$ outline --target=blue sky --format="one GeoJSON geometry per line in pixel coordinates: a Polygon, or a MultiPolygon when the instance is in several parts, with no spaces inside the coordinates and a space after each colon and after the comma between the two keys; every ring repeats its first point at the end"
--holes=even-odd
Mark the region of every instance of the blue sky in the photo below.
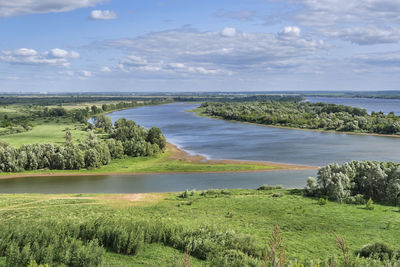
{"type": "Polygon", "coordinates": [[[74,92],[195,91],[322,90],[398,90],[400,79],[400,0],[221,0],[216,1],[162,0],[62,0],[0,0],[0,25],[2,36],[0,40],[0,92],[74,92]]]}

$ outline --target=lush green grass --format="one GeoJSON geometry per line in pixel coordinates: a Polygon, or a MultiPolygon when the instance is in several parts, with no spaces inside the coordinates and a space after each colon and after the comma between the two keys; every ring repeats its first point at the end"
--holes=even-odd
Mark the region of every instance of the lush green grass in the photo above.
{"type": "Polygon", "coordinates": [[[83,140],[89,134],[85,131],[83,131],[83,125],[75,123],[73,123],[69,120],[65,119],[54,119],[47,121],[37,121],[33,122],[34,126],[32,130],[25,132],[0,136],[0,141],[6,142],[13,146],[18,147],[23,144],[42,143],[53,143],[60,144],[66,141],[64,137],[66,129],[70,129],[75,141],[83,140]]]}
{"type": "MultiPolygon", "coordinates": [[[[318,205],[318,200],[300,196],[297,190],[274,189],[268,191],[246,190],[222,190],[211,191],[203,196],[198,192],[187,198],[179,198],[177,193],[157,194],[145,195],[135,201],[131,201],[123,196],[83,195],[0,195],[0,214],[2,221],[27,225],[49,219],[62,221],[66,218],[80,222],[93,219],[114,217],[132,220],[159,220],[196,229],[206,225],[217,228],[221,231],[232,230],[236,232],[254,236],[258,247],[265,246],[275,224],[280,225],[288,258],[309,259],[320,259],[335,255],[340,256],[334,240],[334,233],[342,236],[350,247],[352,253],[367,243],[382,241],[397,249],[400,236],[400,216],[398,208],[378,205],[372,210],[368,210],[361,206],[329,202],[325,205],[318,205]],[[273,193],[280,193],[282,197],[273,197],[273,193]]],[[[138,256],[123,256],[112,254],[106,254],[104,262],[117,265],[135,264],[153,266],[159,264],[164,266],[183,256],[182,253],[170,248],[165,248],[160,245],[147,246],[138,256]]]]}
{"type": "MultiPolygon", "coordinates": [[[[140,254],[136,256],[132,256],[124,255],[113,253],[106,253],[102,265],[106,267],[133,266],[163,266],[170,267],[183,266],[183,262],[184,254],[178,250],[158,244],[151,244],[146,246],[140,254]]],[[[206,263],[193,257],[190,257],[190,262],[192,267],[202,266],[206,266],[206,263]]]]}

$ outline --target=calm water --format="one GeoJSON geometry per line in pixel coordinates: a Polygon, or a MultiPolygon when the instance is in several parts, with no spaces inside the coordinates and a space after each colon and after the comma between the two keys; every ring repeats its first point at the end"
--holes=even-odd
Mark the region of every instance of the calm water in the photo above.
{"type": "Polygon", "coordinates": [[[204,155],[212,159],[225,159],[258,160],[319,166],[334,162],[341,163],[355,159],[360,160],[377,160],[400,161],[400,138],[381,137],[362,135],[353,135],[302,130],[296,130],[276,128],[199,117],[190,112],[184,112],[199,106],[194,104],[173,103],[168,105],[145,107],[120,111],[110,114],[112,121],[122,117],[134,120],[139,124],[149,128],[153,125],[160,127],[169,141],[190,152],[204,155]]]}
{"type": "MultiPolygon", "coordinates": [[[[381,160],[400,161],[400,138],[353,135],[273,128],[256,125],[231,122],[200,117],[186,111],[199,106],[194,104],[173,103],[168,105],[145,107],[120,111],[110,114],[112,121],[122,117],[133,120],[146,127],[159,126],[169,141],[194,154],[201,154],[213,159],[226,159],[259,160],[320,166],[333,162],[339,163],[355,159],[362,160],[381,160]]],[[[85,177],[40,177],[0,180],[0,193],[127,193],[181,191],[187,189],[228,188],[255,188],[262,184],[281,185],[288,187],[303,187],[308,176],[315,176],[316,171],[274,171],[272,172],[233,173],[164,174],[156,175],[132,175],[124,176],[118,175],[85,177]]],[[[369,110],[374,110],[373,105],[363,106],[369,110]]]]}
{"type": "Polygon", "coordinates": [[[325,97],[307,97],[307,101],[312,103],[321,102],[333,104],[339,104],[362,108],[367,110],[369,113],[373,111],[377,112],[381,111],[386,114],[392,112],[394,112],[396,115],[400,115],[400,99],[384,99],[362,98],[347,98],[325,97]]]}
{"type": "Polygon", "coordinates": [[[12,179],[0,180],[0,193],[134,193],[157,192],[168,192],[183,191],[187,189],[195,189],[200,190],[214,188],[256,188],[263,184],[278,185],[294,188],[303,188],[308,177],[314,175],[316,171],[271,171],[269,172],[231,173],[224,173],[218,174],[214,173],[206,174],[199,173],[193,174],[172,174],[150,175],[127,175],[93,176],[71,177],[36,177],[12,179]]]}

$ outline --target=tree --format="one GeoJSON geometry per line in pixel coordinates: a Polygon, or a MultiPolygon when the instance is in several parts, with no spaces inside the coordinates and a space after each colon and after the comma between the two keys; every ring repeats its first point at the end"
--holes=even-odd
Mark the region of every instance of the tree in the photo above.
{"type": "Polygon", "coordinates": [[[65,137],[66,143],[71,143],[72,141],[72,134],[70,130],[68,128],[67,131],[65,133],[65,137]]]}
{"type": "Polygon", "coordinates": [[[151,143],[152,144],[157,144],[160,149],[161,150],[163,151],[165,149],[166,145],[166,139],[159,128],[155,127],[152,127],[148,132],[147,136],[146,141],[151,143]]]}

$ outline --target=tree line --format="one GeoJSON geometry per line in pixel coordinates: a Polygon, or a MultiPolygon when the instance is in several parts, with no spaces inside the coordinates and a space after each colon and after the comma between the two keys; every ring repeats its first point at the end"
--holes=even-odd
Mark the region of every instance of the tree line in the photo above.
{"type": "MultiPolygon", "coordinates": [[[[92,116],[104,113],[123,109],[132,108],[148,105],[155,105],[171,102],[167,99],[160,99],[154,99],[143,101],[132,101],[126,102],[126,101],[115,103],[105,103],[100,106],[95,104],[83,108],[67,109],[62,106],[50,107],[52,106],[43,106],[38,104],[22,105],[19,108],[21,115],[11,117],[6,114],[0,114],[0,128],[4,128],[4,130],[0,131],[0,135],[5,135],[24,132],[31,130],[34,126],[33,121],[38,121],[52,119],[58,121],[62,118],[71,120],[75,122],[85,123],[92,116]]],[[[46,98],[45,101],[51,105],[58,103],[57,98],[52,102],[46,98]]]]}
{"type": "Polygon", "coordinates": [[[309,129],[332,130],[337,131],[384,134],[400,134],[400,116],[397,116],[393,113],[385,114],[381,112],[373,112],[370,114],[364,109],[342,105],[319,103],[280,101],[257,101],[255,102],[231,103],[210,102],[202,103],[201,108],[203,113],[210,116],[214,116],[229,120],[243,121],[261,124],[309,129]]]}
{"type": "Polygon", "coordinates": [[[134,122],[123,118],[116,121],[113,126],[110,119],[103,116],[97,120],[95,127],[106,127],[106,126],[99,121],[107,121],[107,132],[105,139],[99,139],[92,131],[86,140],[77,144],[73,142],[71,133],[68,130],[65,135],[66,141],[64,145],[56,145],[51,143],[22,145],[21,147],[17,148],[5,143],[0,143],[0,171],[5,172],[17,172],[27,170],[49,169],[60,170],[78,170],[84,168],[90,169],[108,165],[112,159],[116,159],[124,157],[125,155],[135,157],[155,155],[165,150],[166,140],[159,128],[153,127],[149,130],[138,125],[134,122]]]}
{"type": "Polygon", "coordinates": [[[332,200],[357,204],[361,204],[370,198],[376,201],[394,205],[399,204],[400,192],[400,164],[391,162],[363,161],[351,161],[341,165],[335,164],[330,164],[319,169],[316,180],[313,178],[308,178],[306,190],[307,194],[314,196],[327,197],[332,200]]]}

